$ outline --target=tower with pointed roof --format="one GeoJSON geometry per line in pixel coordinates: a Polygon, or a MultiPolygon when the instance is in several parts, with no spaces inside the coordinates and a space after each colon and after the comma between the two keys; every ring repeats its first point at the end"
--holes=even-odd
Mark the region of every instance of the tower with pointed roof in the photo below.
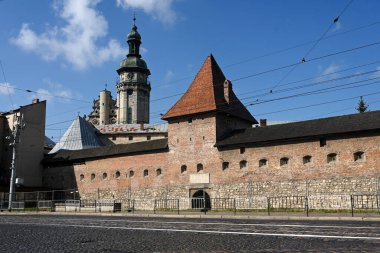
{"type": "Polygon", "coordinates": [[[204,128],[207,124],[207,131],[212,130],[212,134],[198,133],[202,136],[213,136],[214,143],[232,131],[237,129],[250,128],[253,124],[257,124],[256,120],[236,96],[232,89],[232,82],[226,79],[222,71],[211,53],[205,61],[186,92],[167,113],[161,118],[169,122],[169,137],[177,135],[176,125],[180,124],[184,122],[193,129],[197,124],[201,124],[189,132],[204,128]]]}
{"type": "Polygon", "coordinates": [[[136,24],[135,23],[136,19],[134,16],[132,29],[127,38],[127,42],[129,47],[129,52],[124,60],[123,59],[117,71],[119,78],[117,85],[117,123],[122,124],[128,124],[149,123],[149,107],[151,86],[148,77],[150,75],[150,71],[147,66],[146,62],[142,59],[140,54],[141,36],[138,32],[136,24]]]}

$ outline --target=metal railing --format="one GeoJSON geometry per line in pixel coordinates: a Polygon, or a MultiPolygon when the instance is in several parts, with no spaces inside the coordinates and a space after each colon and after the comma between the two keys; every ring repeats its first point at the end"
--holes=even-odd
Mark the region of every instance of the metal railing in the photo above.
{"type": "MultiPolygon", "coordinates": [[[[243,198],[210,198],[206,197],[196,198],[132,199],[81,199],[75,190],[67,190],[63,191],[16,192],[11,209],[20,210],[34,210],[38,211],[45,210],[71,212],[120,212],[153,211],[154,213],[163,212],[179,212],[198,211],[206,213],[209,211],[220,211],[237,213],[238,212],[257,212],[270,214],[281,212],[301,212],[309,216],[310,212],[339,212],[353,215],[361,213],[376,213],[380,214],[380,195],[374,194],[357,194],[325,195],[321,194],[305,196],[254,196],[243,198]]],[[[0,193],[0,209],[8,209],[8,193],[0,193]]]]}
{"type": "Polygon", "coordinates": [[[153,209],[155,214],[158,211],[177,211],[178,215],[179,214],[180,208],[180,199],[155,199],[154,202],[154,207],[153,209]]]}

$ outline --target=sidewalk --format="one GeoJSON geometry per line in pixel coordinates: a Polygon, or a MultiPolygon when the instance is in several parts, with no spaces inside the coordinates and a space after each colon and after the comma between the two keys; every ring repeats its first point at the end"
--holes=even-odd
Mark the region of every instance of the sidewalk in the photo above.
{"type": "Polygon", "coordinates": [[[253,213],[242,214],[240,213],[235,215],[232,213],[182,213],[178,214],[174,213],[166,213],[140,212],[133,213],[123,212],[114,212],[116,213],[108,212],[97,213],[77,212],[26,212],[20,211],[14,212],[2,211],[0,215],[40,215],[73,216],[89,216],[112,217],[130,217],[153,218],[172,218],[179,219],[183,218],[204,219],[237,219],[260,220],[290,220],[295,221],[300,220],[305,221],[310,220],[310,221],[314,220],[328,221],[326,220],[337,221],[380,221],[380,215],[365,215],[353,217],[349,216],[346,214],[342,215],[338,214],[325,214],[323,215],[313,214],[307,217],[305,214],[292,214],[292,215],[280,213],[274,213],[270,215],[253,213]]]}

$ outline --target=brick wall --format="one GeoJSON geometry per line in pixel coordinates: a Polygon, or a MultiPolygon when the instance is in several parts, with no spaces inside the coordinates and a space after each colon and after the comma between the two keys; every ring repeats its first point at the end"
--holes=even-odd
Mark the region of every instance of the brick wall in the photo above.
{"type": "Polygon", "coordinates": [[[377,192],[377,179],[380,175],[380,136],[376,134],[369,134],[337,136],[326,139],[326,145],[321,146],[320,139],[305,140],[294,142],[275,143],[259,146],[236,147],[220,150],[215,146],[216,140],[216,118],[211,115],[204,115],[170,122],[168,132],[168,139],[169,151],[165,152],[128,155],[89,160],[82,164],[76,164],[70,166],[45,169],[45,185],[50,186],[68,188],[77,187],[83,196],[115,198],[124,198],[128,197],[141,198],[159,198],[168,194],[172,197],[189,197],[198,189],[206,188],[211,197],[243,197],[249,194],[253,194],[269,196],[274,195],[304,195],[306,190],[306,182],[309,182],[308,188],[309,192],[330,194],[371,193],[377,192]],[[207,173],[208,182],[190,182],[190,175],[207,173]],[[327,162],[327,155],[336,153],[336,161],[327,162]],[[363,152],[363,158],[355,161],[354,154],[359,151],[363,152]],[[69,179],[50,182],[52,175],[69,179]],[[261,167],[258,162],[263,159],[267,159],[267,165],[261,167]],[[280,164],[280,158],[288,158],[288,163],[284,165],[280,164]],[[304,163],[304,156],[311,156],[310,162],[304,163]],[[198,172],[197,164],[202,164],[203,170],[198,172]],[[157,169],[161,169],[161,174],[157,175],[157,169]],[[223,170],[223,163],[229,164],[223,170]],[[181,170],[181,166],[186,166],[186,170],[181,170]],[[148,175],[144,175],[144,170],[148,170],[148,175]],[[135,175],[130,176],[131,169],[135,175]],[[69,186],[70,177],[73,181],[69,186]],[[96,177],[91,179],[92,173],[96,177]],[[241,161],[245,161],[242,167],[241,161]]]}

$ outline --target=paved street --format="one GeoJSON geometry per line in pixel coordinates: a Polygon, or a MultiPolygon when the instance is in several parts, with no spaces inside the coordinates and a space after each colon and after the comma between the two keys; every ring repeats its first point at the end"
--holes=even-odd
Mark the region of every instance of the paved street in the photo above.
{"type": "Polygon", "coordinates": [[[0,215],[0,252],[7,252],[306,252],[332,252],[375,252],[380,251],[380,222],[360,221],[298,221],[250,220],[192,219],[156,218],[128,217],[32,215],[0,215]]]}

